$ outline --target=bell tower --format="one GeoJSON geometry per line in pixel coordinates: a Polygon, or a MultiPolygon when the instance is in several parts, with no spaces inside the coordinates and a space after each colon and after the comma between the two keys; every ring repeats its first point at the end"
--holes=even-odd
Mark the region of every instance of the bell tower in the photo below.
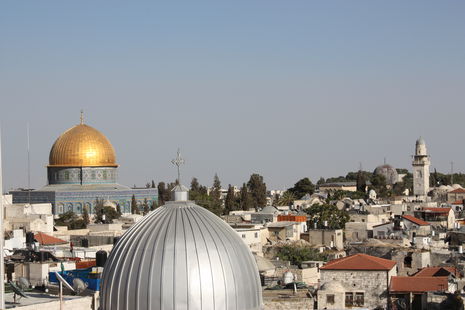
{"type": "Polygon", "coordinates": [[[413,194],[419,199],[426,200],[426,197],[429,191],[430,169],[430,158],[427,152],[425,141],[420,137],[416,142],[415,154],[413,157],[413,164],[412,162],[413,170],[413,194]]]}

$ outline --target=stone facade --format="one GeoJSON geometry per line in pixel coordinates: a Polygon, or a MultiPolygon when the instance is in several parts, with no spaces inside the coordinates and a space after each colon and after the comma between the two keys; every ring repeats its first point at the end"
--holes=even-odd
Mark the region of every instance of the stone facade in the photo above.
{"type": "Polygon", "coordinates": [[[308,232],[301,234],[301,239],[308,241],[312,245],[323,245],[329,247],[333,247],[341,251],[344,247],[343,240],[343,229],[309,229],[308,232]]]}
{"type": "Polygon", "coordinates": [[[422,200],[426,200],[426,197],[429,191],[430,173],[430,158],[429,158],[424,140],[420,138],[416,143],[416,147],[415,152],[414,159],[412,163],[413,171],[413,193],[418,199],[422,200]]]}
{"type": "Polygon", "coordinates": [[[340,307],[341,303],[334,299],[334,304],[331,304],[331,298],[327,298],[326,295],[333,294],[331,291],[324,292],[320,299],[320,291],[318,298],[318,309],[342,309],[351,308],[350,301],[354,304],[358,299],[358,305],[364,308],[372,309],[379,306],[386,307],[388,302],[388,290],[391,277],[398,274],[395,267],[389,271],[363,270],[365,271],[355,270],[321,270],[321,283],[336,281],[340,283],[344,289],[344,308],[340,307]]]}

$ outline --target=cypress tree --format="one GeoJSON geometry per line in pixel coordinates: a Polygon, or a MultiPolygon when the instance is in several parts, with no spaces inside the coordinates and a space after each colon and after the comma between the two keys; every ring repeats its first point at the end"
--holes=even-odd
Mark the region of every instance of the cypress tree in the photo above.
{"type": "Polygon", "coordinates": [[[134,214],[138,214],[138,210],[137,203],[134,193],[132,196],[131,203],[131,213],[134,214]]]}
{"type": "Polygon", "coordinates": [[[83,211],[83,220],[85,224],[86,227],[90,222],[90,220],[87,206],[84,206],[83,211]]]}
{"type": "Polygon", "coordinates": [[[260,207],[264,207],[266,204],[266,185],[263,180],[263,177],[258,174],[252,174],[247,184],[248,190],[250,193],[253,207],[257,210],[260,207]]]}
{"type": "Polygon", "coordinates": [[[234,191],[234,189],[229,183],[228,190],[225,200],[225,210],[226,214],[230,214],[228,213],[236,209],[236,199],[234,191]]]}
{"type": "Polygon", "coordinates": [[[146,197],[144,200],[143,207],[143,211],[144,215],[148,214],[149,210],[149,207],[148,202],[146,197]]]}
{"type": "Polygon", "coordinates": [[[245,183],[243,183],[243,185],[240,191],[240,205],[242,210],[247,211],[251,208],[252,204],[251,203],[251,199],[250,194],[248,191],[248,189],[245,183]]]}

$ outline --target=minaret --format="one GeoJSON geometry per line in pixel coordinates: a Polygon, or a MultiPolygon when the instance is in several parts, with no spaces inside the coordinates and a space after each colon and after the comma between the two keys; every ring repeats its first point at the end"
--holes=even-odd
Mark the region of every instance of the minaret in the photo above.
{"type": "Polygon", "coordinates": [[[412,165],[413,167],[413,192],[415,196],[421,199],[425,199],[429,191],[430,169],[430,158],[427,152],[425,141],[420,137],[416,142],[416,147],[412,165]]]}

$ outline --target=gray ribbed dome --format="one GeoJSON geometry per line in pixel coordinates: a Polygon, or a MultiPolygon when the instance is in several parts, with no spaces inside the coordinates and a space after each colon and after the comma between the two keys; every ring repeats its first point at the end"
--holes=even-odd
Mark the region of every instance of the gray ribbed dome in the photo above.
{"type": "Polygon", "coordinates": [[[381,175],[385,177],[386,181],[387,184],[391,184],[392,185],[398,182],[398,175],[397,170],[393,167],[387,164],[386,164],[378,166],[374,171],[374,175],[381,175]]]}
{"type": "Polygon", "coordinates": [[[126,232],[113,249],[104,269],[101,293],[101,305],[103,310],[138,309],[190,309],[232,309],[237,310],[260,309],[262,302],[261,289],[257,266],[248,248],[232,228],[211,212],[188,201],[174,201],[167,204],[150,213],[126,232]]]}

